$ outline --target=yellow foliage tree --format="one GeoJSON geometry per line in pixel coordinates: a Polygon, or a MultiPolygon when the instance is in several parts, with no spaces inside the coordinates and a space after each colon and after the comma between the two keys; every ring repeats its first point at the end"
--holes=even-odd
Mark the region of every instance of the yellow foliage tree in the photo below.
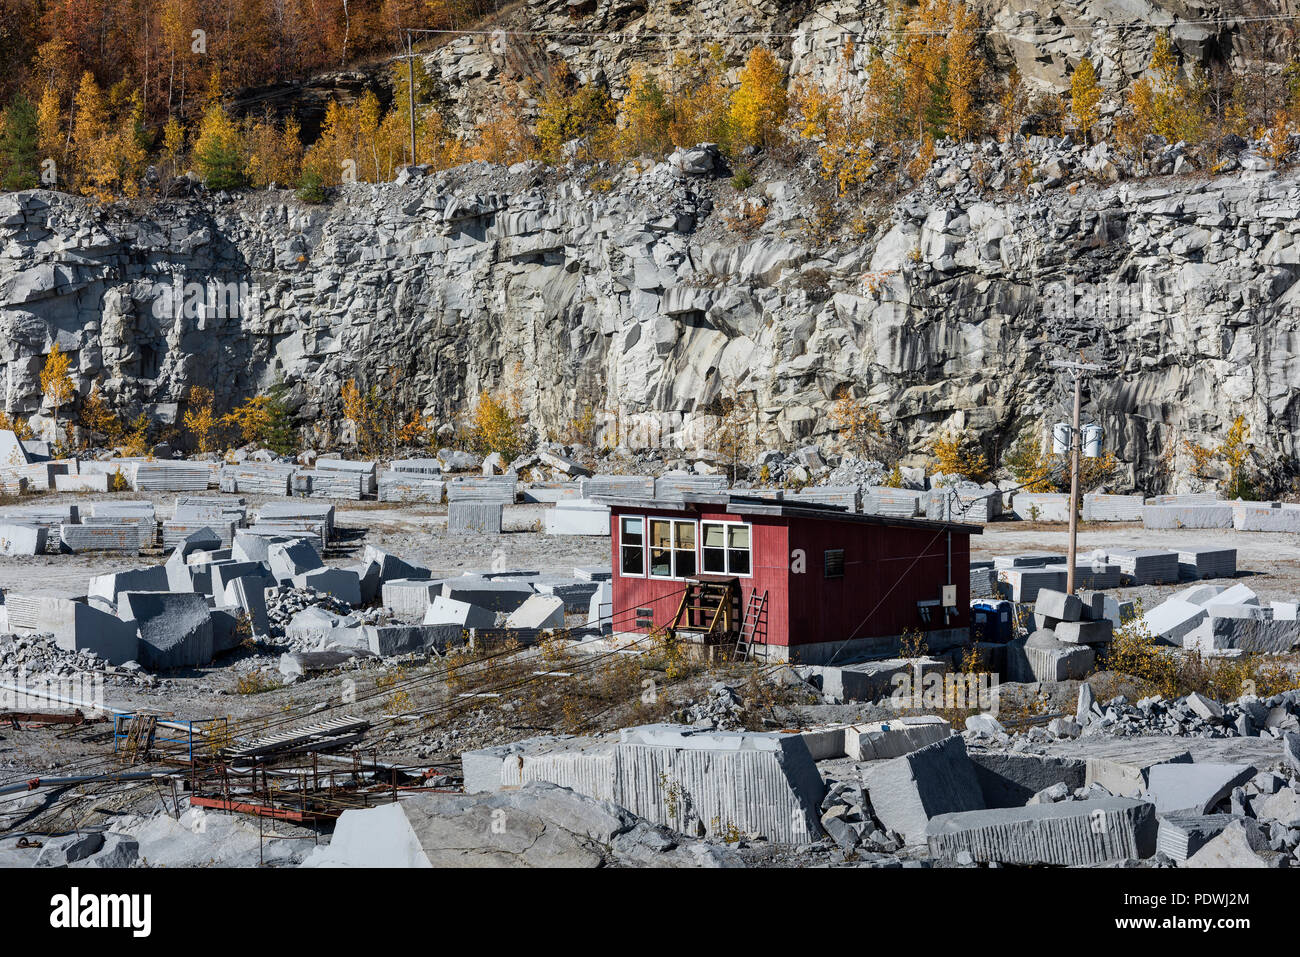
{"type": "Polygon", "coordinates": [[[97,388],[92,388],[91,392],[82,403],[79,418],[79,423],[82,429],[82,441],[84,447],[89,448],[94,444],[94,434],[102,435],[110,445],[116,444],[123,436],[123,426],[119,419],[114,415],[97,388]]]}
{"type": "Polygon", "coordinates": [[[219,437],[220,418],[214,414],[214,396],[212,390],[202,387],[196,387],[191,390],[183,420],[186,430],[192,435],[200,453],[212,452],[219,437]]]}
{"type": "Polygon", "coordinates": [[[508,462],[518,456],[522,450],[523,434],[517,398],[513,395],[503,396],[484,390],[479,395],[471,415],[469,430],[469,439],[474,450],[480,454],[498,453],[508,462]]]}
{"type": "Polygon", "coordinates": [[[1248,444],[1250,429],[1243,416],[1239,414],[1234,420],[1223,443],[1218,446],[1215,453],[1228,469],[1229,477],[1227,492],[1229,498],[1245,498],[1249,491],[1245,470],[1251,451],[1248,444]]]}
{"type": "Polygon", "coordinates": [[[740,83],[731,100],[730,119],[739,144],[769,147],[781,141],[781,127],[788,109],[788,98],[783,71],[774,54],[764,46],[758,46],[752,50],[740,75],[740,83]]]}
{"type": "Polygon", "coordinates": [[[632,68],[628,91],[619,105],[617,142],[620,153],[626,156],[660,156],[672,141],[672,106],[667,95],[657,81],[639,65],[632,68]]]}
{"type": "Polygon", "coordinates": [[[72,399],[75,394],[75,387],[70,374],[70,360],[68,355],[62,351],[59,345],[55,343],[47,357],[40,374],[40,382],[44,396],[54,407],[56,435],[58,430],[61,407],[72,399]]]}
{"type": "Polygon", "coordinates": [[[848,70],[852,66],[855,49],[851,40],[843,50],[836,80],[830,90],[824,90],[808,84],[797,84],[790,99],[799,121],[795,124],[800,137],[819,140],[818,154],[823,176],[835,183],[838,194],[843,195],[865,184],[876,170],[876,160],[871,118],[862,106],[862,98],[856,94],[848,78],[848,70]]]}
{"type": "Polygon", "coordinates": [[[1102,91],[1093,63],[1085,57],[1075,69],[1071,78],[1071,111],[1075,126],[1083,135],[1086,141],[1090,141],[1092,129],[1100,118],[1099,107],[1102,91]]]}
{"type": "Polygon", "coordinates": [[[942,433],[931,442],[931,453],[936,462],[936,471],[946,475],[957,475],[973,481],[984,481],[988,476],[988,462],[984,452],[979,447],[976,438],[967,431],[942,433]]]}
{"type": "Polygon", "coordinates": [[[260,189],[275,184],[282,188],[297,182],[301,172],[303,149],[300,138],[300,125],[296,119],[290,118],[279,128],[271,119],[248,120],[243,134],[248,154],[247,173],[250,184],[260,189]]]}
{"type": "Polygon", "coordinates": [[[133,421],[125,437],[124,448],[127,454],[131,456],[146,456],[149,452],[148,436],[150,423],[147,413],[141,412],[133,421]]]}

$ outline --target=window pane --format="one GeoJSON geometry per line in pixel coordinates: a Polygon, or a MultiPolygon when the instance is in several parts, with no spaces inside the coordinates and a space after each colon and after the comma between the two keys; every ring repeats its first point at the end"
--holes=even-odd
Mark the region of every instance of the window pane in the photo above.
{"type": "Polygon", "coordinates": [[[623,546],[621,550],[622,556],[622,574],[629,575],[641,575],[644,571],[644,553],[641,545],[623,546]]]}
{"type": "Polygon", "coordinates": [[[664,520],[653,520],[650,524],[651,544],[656,548],[666,548],[671,547],[671,522],[664,520]]]}
{"type": "Polygon", "coordinates": [[[675,547],[682,549],[688,549],[694,552],[695,546],[695,524],[692,522],[676,522],[676,540],[675,547]]]}
{"type": "Polygon", "coordinates": [[[667,577],[671,576],[671,553],[668,549],[651,548],[650,571],[652,575],[667,577]]]}
{"type": "Polygon", "coordinates": [[[703,534],[703,545],[706,547],[723,547],[725,544],[724,538],[725,532],[725,525],[710,523],[706,523],[702,526],[703,534]]]}
{"type": "Polygon", "coordinates": [[[750,571],[750,552],[746,549],[736,549],[728,551],[730,566],[729,571],[733,574],[748,574],[750,571]]]}
{"type": "Polygon", "coordinates": [[[750,545],[750,527],[746,525],[734,525],[729,527],[729,546],[734,549],[748,549],[750,545]]]}
{"type": "Polygon", "coordinates": [[[722,573],[726,571],[725,558],[725,550],[721,548],[715,548],[705,547],[703,550],[703,570],[712,573],[722,573]]]}
{"type": "Polygon", "coordinates": [[[688,551],[684,550],[674,550],[676,568],[675,571],[675,577],[690,577],[696,574],[696,556],[693,550],[688,551]]]}
{"type": "Polygon", "coordinates": [[[629,545],[641,545],[643,542],[643,519],[639,518],[625,518],[622,519],[622,543],[629,545]]]}

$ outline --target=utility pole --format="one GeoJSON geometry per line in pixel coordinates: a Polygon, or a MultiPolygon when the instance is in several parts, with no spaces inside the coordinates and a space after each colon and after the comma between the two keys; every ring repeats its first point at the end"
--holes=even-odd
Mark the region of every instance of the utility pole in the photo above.
{"type": "Polygon", "coordinates": [[[1075,591],[1080,460],[1082,456],[1081,407],[1081,384],[1085,374],[1103,370],[1103,366],[1084,362],[1052,361],[1051,367],[1067,371],[1072,375],[1074,384],[1073,411],[1070,438],[1070,465],[1071,473],[1069,511],[1069,538],[1067,554],[1067,594],[1073,595],[1075,591]]]}
{"type": "Polygon", "coordinates": [[[416,148],[415,107],[413,59],[413,48],[411,31],[407,29],[406,34],[408,50],[407,54],[408,66],[408,99],[410,131],[411,166],[417,165],[416,148]]]}

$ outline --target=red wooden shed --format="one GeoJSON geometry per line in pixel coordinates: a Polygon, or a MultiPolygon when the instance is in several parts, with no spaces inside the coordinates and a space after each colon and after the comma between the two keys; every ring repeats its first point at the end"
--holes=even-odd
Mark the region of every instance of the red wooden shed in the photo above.
{"type": "Polygon", "coordinates": [[[817,664],[852,654],[893,649],[905,631],[928,632],[931,648],[964,640],[969,626],[969,535],[981,533],[978,525],[855,514],[837,506],[801,504],[737,495],[688,493],[680,499],[643,501],[611,498],[613,632],[644,633],[671,630],[680,637],[703,642],[737,641],[756,656],[817,664]]]}

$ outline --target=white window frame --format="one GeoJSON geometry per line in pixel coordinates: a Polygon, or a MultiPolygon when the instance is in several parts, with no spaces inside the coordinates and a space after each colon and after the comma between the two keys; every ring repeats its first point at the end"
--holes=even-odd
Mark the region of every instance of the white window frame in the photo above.
{"type": "Polygon", "coordinates": [[[695,533],[695,544],[694,551],[696,568],[694,577],[698,577],[700,573],[700,520],[659,515],[655,516],[646,515],[645,532],[645,566],[647,578],[658,580],[675,580],[682,581],[689,580],[687,576],[671,575],[659,575],[653,573],[653,560],[649,553],[655,547],[652,543],[651,524],[656,521],[665,521],[670,523],[670,567],[675,571],[675,552],[686,550],[676,548],[676,523],[693,524],[695,533]]]}
{"type": "MultiPolygon", "coordinates": [[[[712,575],[725,575],[743,578],[752,578],[754,571],[754,539],[753,524],[749,522],[733,520],[701,520],[697,538],[699,551],[698,562],[699,574],[712,575]],[[734,572],[730,570],[730,548],[724,544],[724,564],[727,570],[722,572],[707,571],[703,568],[704,544],[704,533],[703,529],[704,525],[745,526],[749,528],[749,544],[748,549],[750,556],[749,571],[745,573],[734,572]]],[[[729,541],[729,532],[724,529],[724,541],[729,541]]]]}
{"type": "Polygon", "coordinates": [[[618,557],[619,577],[626,578],[646,578],[648,571],[648,554],[646,550],[648,543],[648,519],[643,515],[619,515],[619,553],[618,557]],[[638,574],[624,572],[623,567],[623,551],[624,547],[639,547],[641,551],[642,572],[638,574]],[[624,527],[623,523],[631,520],[640,521],[642,525],[640,546],[625,546],[624,541],[624,527]]]}

